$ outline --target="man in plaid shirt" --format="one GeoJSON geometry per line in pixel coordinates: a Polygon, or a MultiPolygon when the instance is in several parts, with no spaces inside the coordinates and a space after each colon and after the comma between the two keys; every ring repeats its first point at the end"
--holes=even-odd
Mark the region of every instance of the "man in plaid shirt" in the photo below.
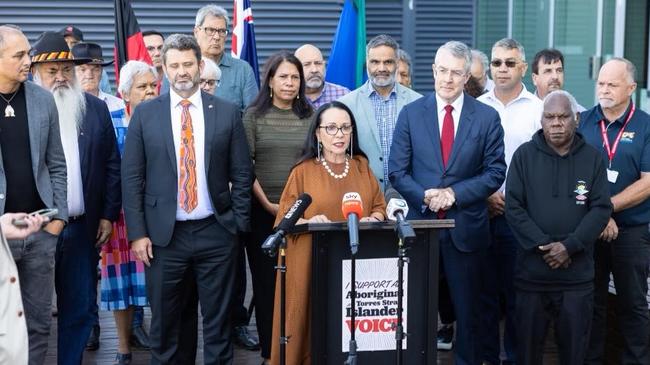
{"type": "Polygon", "coordinates": [[[325,75],[325,63],[321,51],[316,47],[310,44],[306,44],[295,50],[295,56],[299,59],[303,66],[306,87],[305,94],[315,110],[324,104],[336,100],[350,92],[346,87],[324,81],[325,75]]]}

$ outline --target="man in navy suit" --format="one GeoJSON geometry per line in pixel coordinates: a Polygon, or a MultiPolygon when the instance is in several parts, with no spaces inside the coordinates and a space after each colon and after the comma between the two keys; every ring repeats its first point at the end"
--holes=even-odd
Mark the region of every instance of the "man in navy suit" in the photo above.
{"type": "Polygon", "coordinates": [[[57,295],[58,321],[58,364],[76,364],[81,363],[86,341],[95,322],[94,308],[97,298],[97,266],[99,259],[97,247],[107,241],[111,234],[112,222],[118,218],[121,202],[120,177],[120,158],[109,111],[103,101],[83,91],[75,76],[75,65],[91,60],[69,59],[69,49],[62,35],[54,32],[45,32],[33,47],[33,73],[35,82],[52,93],[57,106],[62,144],[67,168],[67,206],[69,214],[68,223],[59,236],[55,256],[55,283],[57,295]]]}
{"type": "Polygon", "coordinates": [[[389,162],[389,176],[391,184],[403,195],[411,207],[408,219],[425,219],[446,218],[455,220],[456,228],[441,231],[439,237],[442,270],[447,278],[454,310],[457,317],[457,328],[455,364],[480,364],[481,356],[477,335],[480,323],[478,302],[481,284],[480,265],[483,252],[488,245],[489,232],[486,199],[500,187],[505,178],[506,166],[504,160],[503,131],[498,113],[492,108],[463,93],[463,88],[469,77],[472,62],[470,49],[463,43],[451,41],[438,48],[433,66],[436,92],[405,106],[399,116],[394,133],[389,162]]]}
{"type": "Polygon", "coordinates": [[[196,284],[203,318],[204,364],[232,364],[233,358],[229,321],[230,305],[234,282],[235,261],[238,251],[237,233],[249,230],[250,203],[252,184],[252,166],[239,107],[231,103],[203,92],[199,88],[200,72],[203,67],[199,45],[193,37],[174,33],[166,39],[163,48],[163,67],[170,82],[170,93],[139,105],[132,116],[125,146],[122,174],[124,209],[129,239],[135,256],[145,263],[147,290],[152,312],[150,335],[152,359],[150,364],[171,364],[179,362],[179,335],[181,324],[180,316],[184,302],[184,286],[196,284]]]}

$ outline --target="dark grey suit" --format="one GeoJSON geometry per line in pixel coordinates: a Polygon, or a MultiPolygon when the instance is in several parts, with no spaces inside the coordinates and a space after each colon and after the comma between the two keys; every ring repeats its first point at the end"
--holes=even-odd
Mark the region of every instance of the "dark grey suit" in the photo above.
{"type": "Polygon", "coordinates": [[[147,287],[152,310],[151,340],[152,344],[152,364],[172,363],[176,360],[177,342],[181,314],[183,277],[192,268],[197,283],[203,318],[205,363],[224,364],[232,362],[232,347],[229,341],[228,305],[233,283],[232,277],[237,249],[237,232],[249,230],[250,205],[252,182],[252,166],[239,110],[235,105],[202,92],[203,113],[205,124],[205,173],[214,216],[198,221],[176,222],[178,188],[177,157],[173,139],[169,94],[139,105],[131,119],[122,162],[123,204],[130,241],[148,236],[154,244],[152,266],[146,269],[147,287]]]}
{"type": "MultiPolygon", "coordinates": [[[[24,83],[30,146],[33,174],[39,196],[46,207],[58,209],[58,214],[53,218],[67,221],[67,195],[66,164],[59,131],[58,112],[52,94],[29,81],[24,83]]],[[[22,295],[29,336],[29,364],[42,364],[46,355],[51,321],[51,305],[54,270],[54,254],[58,238],[42,230],[24,240],[10,240],[9,245],[18,269],[22,295]]],[[[3,161],[0,154],[0,214],[5,212],[7,185],[3,161]]],[[[11,154],[11,151],[0,151],[0,153],[11,154]]]]}

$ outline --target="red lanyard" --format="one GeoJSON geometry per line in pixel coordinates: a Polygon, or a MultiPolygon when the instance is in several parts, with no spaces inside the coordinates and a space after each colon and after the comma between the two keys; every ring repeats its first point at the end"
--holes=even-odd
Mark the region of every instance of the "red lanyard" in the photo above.
{"type": "Polygon", "coordinates": [[[616,153],[618,145],[626,127],[630,121],[635,111],[635,105],[632,103],[631,109],[622,127],[613,143],[610,148],[609,139],[607,135],[607,130],[605,126],[605,121],[604,119],[600,121],[601,132],[604,146],[608,156],[609,160],[609,168],[611,168],[611,164],[616,153]]]}

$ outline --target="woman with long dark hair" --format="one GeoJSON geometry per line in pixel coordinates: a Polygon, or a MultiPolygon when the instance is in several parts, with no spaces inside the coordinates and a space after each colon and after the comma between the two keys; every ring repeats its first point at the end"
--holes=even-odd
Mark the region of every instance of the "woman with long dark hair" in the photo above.
{"type": "Polygon", "coordinates": [[[264,254],[261,249],[261,244],[272,231],[278,208],[278,202],[291,168],[299,157],[303,141],[309,127],[309,118],[314,113],[305,95],[305,83],[302,64],[292,53],[280,52],[267,59],[265,74],[259,94],[246,111],[243,120],[254,165],[256,180],[254,184],[251,218],[252,232],[245,240],[251,272],[255,303],[256,322],[259,336],[262,357],[267,360],[270,356],[275,275],[275,260],[264,254]]]}
{"type": "MultiPolygon", "coordinates": [[[[279,212],[286,212],[294,203],[300,194],[307,193],[312,197],[312,202],[297,223],[324,223],[334,221],[345,221],[341,208],[341,202],[344,194],[350,192],[358,192],[364,208],[364,216],[359,221],[383,221],[386,206],[383,194],[376,179],[369,166],[367,158],[359,146],[355,130],[356,124],[351,111],[342,103],[335,101],[322,105],[312,119],[300,159],[292,170],[282,194],[279,205],[279,212]]],[[[310,282],[312,245],[310,234],[287,236],[286,265],[286,336],[291,339],[287,346],[287,364],[311,364],[310,325],[310,282]]],[[[280,333],[279,285],[276,289],[276,302],[273,325],[272,364],[279,364],[279,334],[280,333]]],[[[281,214],[276,217],[275,225],[279,223],[283,218],[281,214]]]]}

